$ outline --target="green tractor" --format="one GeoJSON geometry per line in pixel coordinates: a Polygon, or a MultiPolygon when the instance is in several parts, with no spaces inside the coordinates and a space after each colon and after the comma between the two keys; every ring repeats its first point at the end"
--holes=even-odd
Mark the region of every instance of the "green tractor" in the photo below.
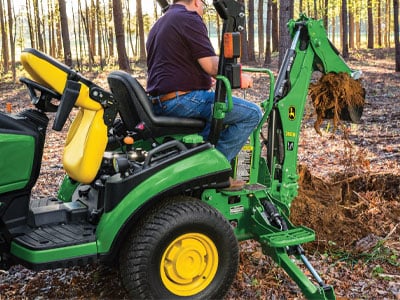
{"type": "MultiPolygon", "coordinates": [[[[223,34],[226,38],[220,50],[220,63],[212,127],[209,139],[205,140],[199,135],[204,125],[203,120],[158,116],[154,115],[146,92],[134,77],[122,71],[113,71],[108,78],[110,91],[104,90],[77,72],[35,49],[25,49],[21,56],[22,65],[31,78],[20,78],[27,87],[34,107],[15,114],[0,113],[0,262],[3,269],[17,263],[36,270],[66,267],[94,262],[109,263],[118,262],[124,287],[132,298],[158,299],[187,297],[198,299],[223,298],[237,273],[239,252],[238,241],[254,239],[260,242],[264,254],[268,255],[290,275],[308,299],[335,299],[333,288],[325,283],[308,261],[301,244],[315,240],[315,233],[306,227],[294,226],[289,219],[290,205],[298,190],[296,167],[300,127],[312,71],[344,73],[356,78],[359,74],[348,67],[328,40],[322,22],[304,17],[288,22],[293,39],[276,81],[271,71],[266,69],[242,69],[238,63],[240,44],[239,32],[244,26],[244,6],[234,0],[213,0],[213,6],[224,21],[223,34]],[[224,114],[231,108],[232,89],[239,88],[240,71],[266,73],[270,86],[269,96],[261,104],[264,111],[263,119],[236,160],[231,165],[216,148],[224,114]],[[66,173],[56,197],[30,200],[32,188],[39,176],[48,120],[46,113],[56,113],[52,129],[61,131],[74,106],[78,111],[68,131],[61,163],[66,173]],[[246,177],[247,183],[242,190],[228,190],[229,176],[246,177]],[[312,276],[306,276],[293,258],[308,269],[312,276]],[[268,128],[266,139],[260,138],[261,128],[268,128]]],[[[360,109],[351,108],[351,119],[360,118],[360,109]]]]}

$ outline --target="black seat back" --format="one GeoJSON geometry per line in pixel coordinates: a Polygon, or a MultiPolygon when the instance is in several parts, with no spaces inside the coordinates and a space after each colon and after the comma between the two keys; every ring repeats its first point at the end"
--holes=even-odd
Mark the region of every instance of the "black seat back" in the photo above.
{"type": "Polygon", "coordinates": [[[121,71],[113,71],[108,77],[109,86],[115,98],[118,102],[120,116],[127,129],[131,131],[139,131],[143,138],[155,137],[178,134],[187,134],[198,133],[202,131],[205,125],[203,120],[187,118],[160,116],[155,115],[152,109],[152,105],[147,94],[144,89],[138,81],[128,73],[121,71]],[[143,130],[139,130],[137,126],[142,123],[143,130]]]}

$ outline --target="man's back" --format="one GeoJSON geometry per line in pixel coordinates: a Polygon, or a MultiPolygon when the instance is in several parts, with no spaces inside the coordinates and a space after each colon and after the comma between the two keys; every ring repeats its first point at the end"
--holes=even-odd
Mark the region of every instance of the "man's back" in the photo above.
{"type": "Polygon", "coordinates": [[[158,20],[151,30],[149,34],[146,46],[147,50],[148,79],[147,90],[151,95],[161,95],[173,91],[180,90],[184,91],[197,90],[208,90],[211,86],[211,77],[201,67],[197,61],[199,58],[211,56],[215,56],[215,52],[208,37],[206,27],[200,16],[195,12],[187,10],[183,5],[176,4],[171,6],[165,15],[158,20]]]}

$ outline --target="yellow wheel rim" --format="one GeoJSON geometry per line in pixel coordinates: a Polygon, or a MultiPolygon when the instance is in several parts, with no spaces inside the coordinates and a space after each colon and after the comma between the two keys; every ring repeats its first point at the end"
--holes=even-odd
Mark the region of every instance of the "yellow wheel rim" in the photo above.
{"type": "Polygon", "coordinates": [[[202,291],[211,283],[215,276],[218,268],[218,251],[213,241],[203,234],[195,233],[189,233],[180,236],[171,243],[168,246],[163,254],[160,266],[160,272],[162,281],[165,287],[172,293],[178,296],[192,296],[202,291]]]}

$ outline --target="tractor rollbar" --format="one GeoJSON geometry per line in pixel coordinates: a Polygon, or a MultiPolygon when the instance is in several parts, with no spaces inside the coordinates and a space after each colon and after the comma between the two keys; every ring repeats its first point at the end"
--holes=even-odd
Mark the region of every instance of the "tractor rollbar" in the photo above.
{"type": "MultiPolygon", "coordinates": [[[[224,20],[223,23],[222,36],[227,33],[244,31],[245,14],[244,5],[233,0],[214,0],[213,4],[220,17],[224,20]]],[[[211,123],[210,132],[208,139],[213,145],[217,144],[221,132],[223,128],[223,119],[214,116],[211,123]]],[[[226,76],[227,68],[237,64],[237,58],[226,58],[224,54],[224,47],[222,42],[220,49],[220,52],[218,70],[218,75],[226,76]]],[[[221,80],[216,81],[215,98],[215,103],[225,103],[226,95],[226,88],[224,84],[221,80]]]]}
{"type": "Polygon", "coordinates": [[[161,7],[163,13],[164,13],[168,10],[170,5],[167,0],[157,0],[158,3],[161,7]]]}

